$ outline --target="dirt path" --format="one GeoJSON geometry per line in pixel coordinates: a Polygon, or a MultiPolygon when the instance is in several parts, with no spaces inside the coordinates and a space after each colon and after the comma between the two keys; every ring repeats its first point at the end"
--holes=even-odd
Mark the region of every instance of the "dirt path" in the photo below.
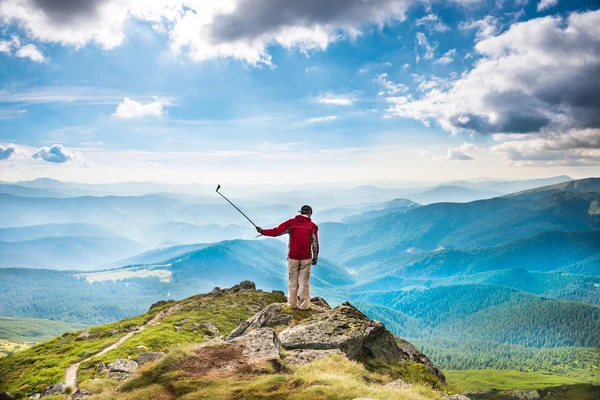
{"type": "Polygon", "coordinates": [[[77,391],[77,380],[78,370],[81,364],[89,361],[94,358],[105,354],[110,351],[114,350],[120,346],[135,334],[143,331],[147,327],[155,324],[165,317],[170,315],[179,308],[179,304],[159,312],[152,318],[136,330],[128,333],[116,342],[108,346],[97,353],[68,367],[65,373],[65,382],[67,386],[72,388],[73,393],[77,391]]]}

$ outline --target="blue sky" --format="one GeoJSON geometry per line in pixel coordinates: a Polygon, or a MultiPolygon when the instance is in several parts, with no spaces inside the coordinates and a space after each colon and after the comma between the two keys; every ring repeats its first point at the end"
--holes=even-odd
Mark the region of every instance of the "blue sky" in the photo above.
{"type": "Polygon", "coordinates": [[[268,0],[198,1],[82,0],[74,9],[71,1],[27,0],[0,0],[0,179],[13,181],[43,177],[89,182],[152,180],[176,182],[302,182],[437,181],[486,177],[515,179],[566,174],[576,177],[600,175],[600,107],[596,94],[600,84],[600,14],[597,1],[536,0],[496,1],[345,0],[290,2],[268,0]]]}

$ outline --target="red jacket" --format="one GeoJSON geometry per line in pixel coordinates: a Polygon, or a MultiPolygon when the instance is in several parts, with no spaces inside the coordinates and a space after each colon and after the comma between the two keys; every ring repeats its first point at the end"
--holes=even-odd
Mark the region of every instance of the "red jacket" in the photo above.
{"type": "Polygon", "coordinates": [[[289,233],[289,246],[288,258],[296,260],[305,260],[310,259],[317,260],[319,251],[318,236],[318,226],[308,217],[303,215],[299,215],[294,218],[286,221],[277,227],[272,229],[263,229],[262,235],[274,237],[289,233]]]}

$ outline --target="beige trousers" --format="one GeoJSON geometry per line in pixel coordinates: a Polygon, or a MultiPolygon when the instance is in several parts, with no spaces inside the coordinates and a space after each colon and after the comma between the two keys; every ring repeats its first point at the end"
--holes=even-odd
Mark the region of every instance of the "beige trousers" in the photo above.
{"type": "Polygon", "coordinates": [[[300,297],[299,309],[305,310],[310,308],[310,272],[312,264],[312,259],[300,260],[288,259],[288,302],[291,307],[296,309],[298,306],[298,294],[300,297]]]}

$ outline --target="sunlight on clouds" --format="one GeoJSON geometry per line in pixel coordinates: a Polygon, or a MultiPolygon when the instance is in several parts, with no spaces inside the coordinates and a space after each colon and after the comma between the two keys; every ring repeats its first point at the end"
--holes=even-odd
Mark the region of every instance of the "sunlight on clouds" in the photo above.
{"type": "Polygon", "coordinates": [[[155,97],[153,102],[143,104],[129,98],[125,97],[122,103],[119,104],[116,111],[113,115],[119,118],[126,119],[138,118],[146,116],[162,116],[167,114],[158,98],[155,97]]]}

